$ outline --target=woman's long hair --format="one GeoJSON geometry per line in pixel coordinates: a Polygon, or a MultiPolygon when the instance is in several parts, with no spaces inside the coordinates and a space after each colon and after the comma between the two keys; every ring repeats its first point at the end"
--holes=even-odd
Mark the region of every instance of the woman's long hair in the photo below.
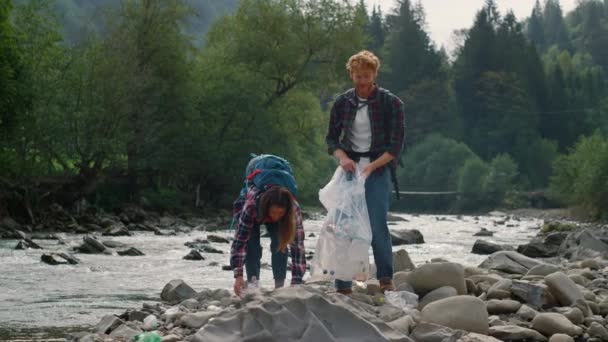
{"type": "Polygon", "coordinates": [[[274,206],[285,209],[285,214],[278,222],[279,245],[278,250],[284,252],[289,244],[294,241],[296,235],[295,204],[295,200],[291,193],[285,188],[277,186],[273,186],[263,193],[260,199],[260,205],[261,219],[267,218],[271,207],[274,206]]]}

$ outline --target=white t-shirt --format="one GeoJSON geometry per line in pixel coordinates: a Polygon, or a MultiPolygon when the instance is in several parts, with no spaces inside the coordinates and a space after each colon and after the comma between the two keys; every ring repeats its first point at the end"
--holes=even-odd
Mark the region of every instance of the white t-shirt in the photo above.
{"type": "Polygon", "coordinates": [[[371,141],[372,137],[371,126],[368,110],[368,105],[364,102],[368,101],[365,99],[359,98],[359,104],[356,116],[352,126],[351,135],[351,142],[352,148],[354,152],[368,152],[371,147],[371,141]]]}

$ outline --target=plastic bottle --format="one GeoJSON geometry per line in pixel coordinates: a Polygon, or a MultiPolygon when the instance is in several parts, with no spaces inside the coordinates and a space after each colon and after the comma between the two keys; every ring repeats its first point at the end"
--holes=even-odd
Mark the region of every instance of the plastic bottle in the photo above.
{"type": "Polygon", "coordinates": [[[135,336],[133,341],[142,342],[161,342],[161,337],[155,332],[146,332],[148,333],[143,333],[135,336]]]}

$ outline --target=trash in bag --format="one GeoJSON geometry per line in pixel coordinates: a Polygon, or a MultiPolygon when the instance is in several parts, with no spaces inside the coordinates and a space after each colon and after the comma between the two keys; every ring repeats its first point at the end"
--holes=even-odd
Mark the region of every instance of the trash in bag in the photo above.
{"type": "Polygon", "coordinates": [[[418,296],[414,293],[406,291],[389,291],[385,293],[385,302],[394,306],[402,309],[405,311],[416,309],[418,305],[418,296]]]}
{"type": "Polygon", "coordinates": [[[319,198],[321,202],[328,211],[327,216],[321,229],[311,267],[311,281],[336,279],[349,281],[353,280],[362,281],[367,280],[369,271],[369,249],[372,239],[371,229],[365,196],[365,178],[361,175],[361,170],[358,166],[355,173],[346,172],[339,166],[329,183],[319,191],[319,198]]]}

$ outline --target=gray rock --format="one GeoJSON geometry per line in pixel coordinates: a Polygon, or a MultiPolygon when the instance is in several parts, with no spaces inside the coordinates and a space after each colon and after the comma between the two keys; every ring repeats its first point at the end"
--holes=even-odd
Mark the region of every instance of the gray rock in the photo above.
{"type": "Polygon", "coordinates": [[[83,243],[78,249],[81,253],[92,254],[97,254],[104,253],[106,250],[106,246],[94,237],[92,236],[85,236],[83,239],[83,243]]]}
{"type": "Polygon", "coordinates": [[[488,313],[492,315],[505,314],[511,314],[517,312],[522,305],[520,302],[513,300],[500,300],[495,299],[489,300],[486,304],[488,313]]]}
{"type": "Polygon", "coordinates": [[[47,264],[52,265],[65,265],[69,264],[73,265],[78,264],[80,260],[73,256],[67,253],[52,253],[48,254],[41,254],[41,261],[47,264]]]}
{"type": "Polygon", "coordinates": [[[189,253],[185,256],[182,258],[185,260],[205,260],[204,256],[197,250],[193,249],[191,249],[189,253]]]}
{"type": "Polygon", "coordinates": [[[534,309],[541,309],[555,306],[557,302],[549,289],[545,284],[537,283],[533,283],[526,281],[514,280],[512,282],[510,290],[514,297],[526,303],[534,309]]]}
{"type": "Polygon", "coordinates": [[[468,334],[462,337],[457,341],[459,342],[500,342],[500,340],[490,336],[473,333],[468,333],[468,334]]]}
{"type": "Polygon", "coordinates": [[[603,326],[599,323],[595,322],[592,322],[587,331],[590,337],[595,337],[599,338],[603,341],[608,341],[608,330],[603,326]]]}
{"type": "Polygon", "coordinates": [[[135,247],[131,247],[125,250],[119,251],[118,250],[118,255],[123,256],[141,256],[146,255],[135,247]]]}
{"type": "Polygon", "coordinates": [[[408,253],[405,249],[401,249],[393,252],[393,264],[394,272],[406,271],[415,269],[415,265],[411,260],[408,253]]]}
{"type": "Polygon", "coordinates": [[[187,314],[181,317],[177,322],[177,324],[186,327],[193,329],[198,329],[205,325],[209,320],[217,315],[217,312],[203,312],[199,312],[187,314]]]}
{"type": "Polygon", "coordinates": [[[489,328],[488,335],[496,338],[502,341],[547,341],[547,338],[538,332],[534,330],[526,328],[513,325],[507,325],[503,326],[493,326],[489,328]]]}
{"type": "Polygon", "coordinates": [[[431,291],[444,286],[453,286],[458,292],[458,294],[466,294],[466,286],[464,278],[464,270],[461,265],[454,263],[432,263],[422,265],[411,272],[407,277],[407,281],[414,289],[417,294],[423,295],[431,291]]]}
{"type": "Polygon", "coordinates": [[[508,279],[502,279],[492,285],[487,291],[487,295],[488,299],[507,299],[511,297],[511,287],[514,280],[508,279]]]}
{"type": "Polygon", "coordinates": [[[174,334],[170,334],[162,337],[161,342],[177,342],[183,340],[183,338],[179,335],[174,334]]]}
{"type": "Polygon", "coordinates": [[[205,253],[220,254],[224,254],[224,252],[222,251],[207,245],[201,245],[196,248],[201,252],[205,253]]]}
{"type": "Polygon", "coordinates": [[[102,317],[101,321],[95,326],[95,331],[99,334],[108,334],[113,330],[124,323],[121,319],[113,315],[107,315],[102,317]]]}
{"type": "Polygon", "coordinates": [[[117,225],[109,228],[101,234],[104,236],[130,236],[132,235],[129,231],[127,227],[121,225],[117,225]]]}
{"type": "Polygon", "coordinates": [[[418,309],[421,310],[428,304],[438,300],[450,297],[457,296],[458,294],[457,290],[451,286],[444,286],[430,292],[423,297],[418,306],[418,309]]]}
{"type": "Polygon", "coordinates": [[[175,279],[167,283],[163,289],[161,293],[161,299],[171,304],[176,304],[181,302],[184,300],[196,297],[197,295],[196,291],[195,291],[181,279],[175,279]]]}
{"type": "Polygon", "coordinates": [[[580,299],[584,300],[584,296],[580,290],[577,286],[568,276],[561,272],[557,272],[546,276],[545,278],[545,282],[551,292],[557,300],[562,306],[570,306],[576,302],[576,300],[580,299]]]}
{"type": "Polygon", "coordinates": [[[560,270],[561,269],[557,266],[549,264],[541,264],[531,268],[526,274],[526,276],[536,275],[540,276],[544,276],[543,277],[552,273],[559,272],[560,270]]]}
{"type": "Polygon", "coordinates": [[[540,313],[532,320],[532,325],[533,329],[547,336],[551,336],[554,334],[563,333],[572,336],[577,336],[582,334],[582,328],[575,325],[563,315],[559,313],[540,313]]]}
{"type": "Polygon", "coordinates": [[[19,250],[36,249],[42,249],[42,247],[41,247],[30,239],[28,239],[27,238],[19,241],[15,248],[15,250],[19,250]]]}
{"type": "Polygon", "coordinates": [[[560,247],[560,252],[564,253],[571,249],[579,250],[582,249],[586,249],[602,253],[608,252],[608,245],[598,238],[592,231],[588,229],[583,230],[578,232],[573,232],[567,236],[567,237],[563,242],[560,247]]]}
{"type": "Polygon", "coordinates": [[[415,228],[411,230],[406,230],[392,231],[390,232],[391,236],[392,245],[397,246],[406,244],[421,244],[425,243],[424,238],[421,232],[415,228]]]}
{"type": "Polygon", "coordinates": [[[230,243],[230,240],[227,239],[223,237],[216,235],[208,235],[207,238],[207,240],[213,243],[230,243]]]}
{"type": "Polygon", "coordinates": [[[525,274],[533,267],[542,263],[513,251],[500,251],[502,252],[497,252],[491,255],[478,266],[481,268],[500,271],[507,273],[518,274],[525,274]]]}
{"type": "Polygon", "coordinates": [[[135,336],[136,336],[141,333],[142,333],[142,331],[138,329],[137,330],[125,324],[122,324],[111,332],[108,336],[115,338],[119,338],[121,337],[126,339],[127,340],[133,340],[135,336]]]}
{"type": "Polygon", "coordinates": [[[581,267],[586,268],[588,268],[592,270],[598,270],[602,267],[601,266],[598,260],[594,259],[587,259],[581,262],[581,267]]]}
{"type": "Polygon", "coordinates": [[[476,240],[472,248],[472,249],[471,253],[475,254],[484,255],[489,255],[499,251],[503,251],[505,249],[500,245],[483,240],[476,240]]]}
{"type": "MultiPolygon", "coordinates": [[[[481,228],[481,230],[473,235],[473,236],[477,236],[492,237],[494,233],[493,231],[489,231],[489,230],[485,228],[481,228]]],[[[479,239],[478,241],[480,241],[479,239]]]]}
{"type": "Polygon", "coordinates": [[[466,332],[459,330],[455,330],[448,327],[437,324],[430,323],[426,322],[422,322],[415,326],[410,336],[411,339],[417,342],[434,342],[451,341],[455,341],[462,336],[466,334],[466,332]]]}
{"type": "Polygon", "coordinates": [[[517,252],[526,256],[533,258],[545,258],[554,257],[559,254],[559,246],[546,244],[542,242],[530,242],[530,243],[519,245],[517,249],[517,252]]]}
{"type": "Polygon", "coordinates": [[[523,304],[517,312],[516,311],[517,316],[522,318],[527,321],[531,321],[538,313],[537,311],[525,304],[523,304]]]}
{"type": "Polygon", "coordinates": [[[454,329],[458,329],[487,335],[488,331],[488,314],[484,302],[478,298],[464,295],[441,299],[425,306],[421,313],[421,319],[424,321],[446,326],[454,329]]]}
{"type": "Polygon", "coordinates": [[[581,309],[577,308],[565,307],[561,307],[559,308],[555,308],[557,312],[562,314],[567,318],[574,324],[579,325],[579,324],[583,324],[585,318],[583,313],[581,309]]]}
{"type": "Polygon", "coordinates": [[[117,241],[107,240],[102,242],[103,245],[109,248],[122,248],[127,247],[127,244],[117,241]]]}
{"type": "Polygon", "coordinates": [[[568,335],[564,334],[555,334],[550,337],[549,342],[574,342],[574,339],[568,335]]]}

